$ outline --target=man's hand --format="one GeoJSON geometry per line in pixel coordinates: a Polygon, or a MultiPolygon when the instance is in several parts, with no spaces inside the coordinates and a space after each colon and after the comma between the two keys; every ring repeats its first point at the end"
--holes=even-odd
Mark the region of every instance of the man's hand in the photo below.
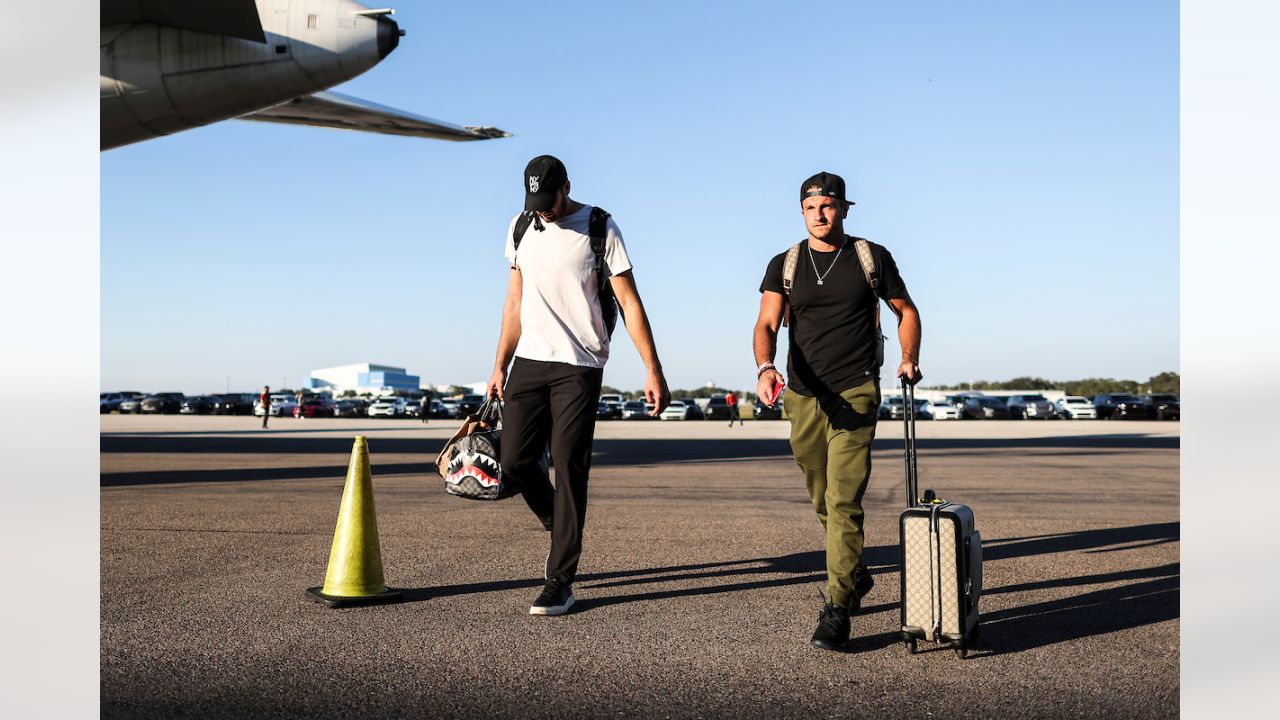
{"type": "Polygon", "coordinates": [[[904,360],[900,365],[896,373],[896,378],[905,378],[908,383],[914,386],[921,380],[923,376],[918,365],[910,360],[904,360]]]}
{"type": "Polygon", "coordinates": [[[762,373],[758,380],[756,391],[758,399],[764,404],[771,408],[776,404],[770,401],[773,395],[775,386],[784,382],[782,376],[777,370],[770,368],[762,373]]]}
{"type": "Polygon", "coordinates": [[[488,383],[486,393],[486,397],[497,396],[499,400],[504,400],[503,393],[503,389],[506,379],[506,369],[500,367],[495,369],[488,383]]]}
{"type": "Polygon", "coordinates": [[[650,415],[656,418],[670,403],[670,392],[663,376],[660,372],[648,374],[645,385],[645,400],[654,406],[654,410],[650,415]]]}

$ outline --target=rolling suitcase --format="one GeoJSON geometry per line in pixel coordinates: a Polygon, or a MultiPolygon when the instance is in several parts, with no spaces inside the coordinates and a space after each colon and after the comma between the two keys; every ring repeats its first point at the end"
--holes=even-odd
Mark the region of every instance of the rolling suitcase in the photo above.
{"type": "Polygon", "coordinates": [[[974,524],[974,515],[970,507],[936,498],[932,490],[926,490],[923,498],[917,494],[915,408],[913,387],[904,381],[904,435],[907,493],[907,508],[900,517],[901,607],[901,639],[914,655],[919,640],[949,645],[962,660],[976,644],[979,636],[979,602],[982,584],[982,558],[981,537],[974,524]]]}

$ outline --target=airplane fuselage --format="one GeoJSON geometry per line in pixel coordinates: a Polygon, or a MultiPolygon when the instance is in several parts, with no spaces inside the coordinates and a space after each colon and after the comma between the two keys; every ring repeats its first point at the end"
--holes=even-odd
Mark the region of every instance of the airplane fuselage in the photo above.
{"type": "Polygon", "coordinates": [[[265,42],[141,22],[101,28],[100,93],[101,150],[109,149],[243,115],[329,88],[351,79],[373,67],[396,47],[401,31],[387,15],[359,15],[368,9],[350,0],[256,0],[265,42]]]}

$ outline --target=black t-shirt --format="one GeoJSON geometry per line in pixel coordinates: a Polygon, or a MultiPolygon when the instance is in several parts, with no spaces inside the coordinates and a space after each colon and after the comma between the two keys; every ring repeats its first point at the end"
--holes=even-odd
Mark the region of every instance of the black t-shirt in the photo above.
{"type": "MultiPolygon", "coordinates": [[[[878,301],[867,282],[852,242],[848,237],[838,253],[813,251],[807,245],[801,249],[789,299],[792,309],[789,331],[789,348],[787,364],[788,387],[801,395],[819,397],[842,392],[860,385],[876,376],[876,307],[878,301]],[[823,277],[823,285],[818,285],[818,273],[823,277]]],[[[878,272],[882,296],[887,299],[907,299],[907,290],[890,252],[876,243],[869,243],[878,272]]],[[[760,288],[761,292],[770,291],[785,295],[782,282],[786,250],[771,260],[760,288]]]]}

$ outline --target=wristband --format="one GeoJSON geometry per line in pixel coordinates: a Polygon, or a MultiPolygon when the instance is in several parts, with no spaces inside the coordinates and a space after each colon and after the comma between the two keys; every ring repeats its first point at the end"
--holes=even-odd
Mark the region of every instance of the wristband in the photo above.
{"type": "Polygon", "coordinates": [[[772,369],[776,371],[775,365],[771,362],[766,362],[761,364],[758,368],[757,373],[757,379],[767,370],[772,369]]]}

